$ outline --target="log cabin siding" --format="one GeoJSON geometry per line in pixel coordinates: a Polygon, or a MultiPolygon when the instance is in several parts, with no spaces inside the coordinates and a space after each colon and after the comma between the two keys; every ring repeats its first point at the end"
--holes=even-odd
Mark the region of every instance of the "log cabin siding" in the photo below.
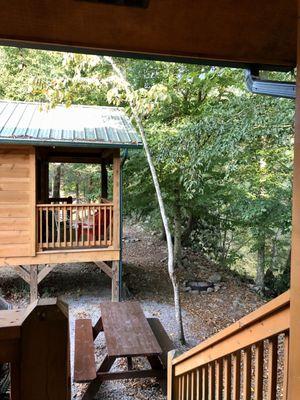
{"type": "Polygon", "coordinates": [[[35,151],[34,147],[28,146],[6,146],[2,145],[0,149],[0,258],[23,256],[34,256],[36,248],[35,215],[35,151]]]}

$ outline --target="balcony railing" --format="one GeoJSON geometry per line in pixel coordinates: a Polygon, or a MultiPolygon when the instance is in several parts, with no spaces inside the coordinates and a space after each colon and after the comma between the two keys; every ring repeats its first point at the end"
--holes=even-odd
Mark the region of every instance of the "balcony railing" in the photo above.
{"type": "Polygon", "coordinates": [[[37,206],[37,234],[38,250],[41,251],[59,249],[72,249],[106,247],[111,246],[113,242],[113,203],[105,203],[103,204],[43,204],[37,206]]]}
{"type": "Polygon", "coordinates": [[[258,400],[266,399],[271,400],[281,399],[286,400],[288,395],[288,374],[290,311],[289,292],[285,293],[189,351],[175,358],[169,355],[168,372],[168,400],[249,400],[253,399],[258,400]]]}

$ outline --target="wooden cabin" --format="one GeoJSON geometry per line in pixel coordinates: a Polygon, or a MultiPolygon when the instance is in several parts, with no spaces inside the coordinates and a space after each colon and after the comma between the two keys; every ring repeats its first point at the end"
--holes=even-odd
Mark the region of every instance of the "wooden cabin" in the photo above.
{"type": "Polygon", "coordinates": [[[51,270],[57,263],[94,262],[112,279],[112,298],[118,301],[120,285],[121,241],[120,235],[121,217],[120,205],[122,189],[121,187],[122,149],[141,148],[141,142],[129,119],[121,109],[110,107],[82,106],[60,106],[47,110],[46,104],[5,101],[0,101],[0,266],[13,266],[15,270],[31,287],[31,301],[37,298],[37,285],[51,270]],[[72,193],[64,193],[64,197],[54,198],[49,191],[49,167],[50,163],[75,163],[98,164],[101,169],[101,179],[99,179],[99,201],[92,202],[72,197],[72,193]]]}

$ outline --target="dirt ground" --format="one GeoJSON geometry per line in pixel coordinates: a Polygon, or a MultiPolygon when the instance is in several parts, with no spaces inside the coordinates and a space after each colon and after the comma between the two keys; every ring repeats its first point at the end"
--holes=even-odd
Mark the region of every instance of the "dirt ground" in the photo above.
{"type": "MultiPolygon", "coordinates": [[[[183,349],[190,348],[260,306],[264,301],[235,275],[219,268],[201,255],[185,250],[185,269],[179,274],[182,282],[182,302],[184,325],[187,343],[183,349]],[[195,280],[206,281],[214,272],[222,276],[221,288],[217,292],[197,294],[183,292],[183,282],[187,280],[195,280]]],[[[140,302],[147,317],[158,317],[175,343],[177,348],[181,347],[176,338],[176,325],[173,306],[172,289],[167,273],[166,246],[157,236],[144,231],[140,226],[132,226],[128,225],[125,231],[124,242],[124,280],[127,290],[127,295],[140,302]]],[[[71,333],[71,362],[73,357],[74,322],[76,318],[89,317],[95,321],[99,316],[99,302],[110,300],[110,280],[93,264],[58,265],[39,286],[39,294],[43,297],[56,297],[60,296],[69,304],[71,333]]],[[[120,399],[124,400],[135,399],[165,399],[156,381],[152,379],[145,380],[117,381],[103,384],[98,394],[98,399],[120,399]]],[[[0,294],[16,307],[24,307],[28,302],[29,297],[27,285],[9,268],[2,268],[0,272],[0,294]]],[[[105,351],[105,344],[104,339],[101,334],[96,343],[96,350],[100,363],[105,351]]],[[[73,385],[73,399],[80,399],[84,385],[73,385]]],[[[143,364],[143,360],[137,359],[133,361],[137,367],[143,364]]],[[[116,367],[122,368],[124,363],[120,362],[116,367]]]]}

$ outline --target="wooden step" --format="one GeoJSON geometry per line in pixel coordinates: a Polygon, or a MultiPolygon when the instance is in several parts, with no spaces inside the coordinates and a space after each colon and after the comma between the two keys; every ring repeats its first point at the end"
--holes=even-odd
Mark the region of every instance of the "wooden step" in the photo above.
{"type": "Polygon", "coordinates": [[[75,321],[75,348],[74,371],[74,381],[78,383],[90,382],[96,378],[96,368],[94,347],[92,322],[91,319],[80,319],[75,321]]]}
{"type": "Polygon", "coordinates": [[[172,341],[169,337],[163,326],[158,318],[147,318],[149,324],[163,352],[160,356],[160,359],[164,368],[167,368],[167,358],[168,352],[174,349],[174,345],[172,341]]]}

